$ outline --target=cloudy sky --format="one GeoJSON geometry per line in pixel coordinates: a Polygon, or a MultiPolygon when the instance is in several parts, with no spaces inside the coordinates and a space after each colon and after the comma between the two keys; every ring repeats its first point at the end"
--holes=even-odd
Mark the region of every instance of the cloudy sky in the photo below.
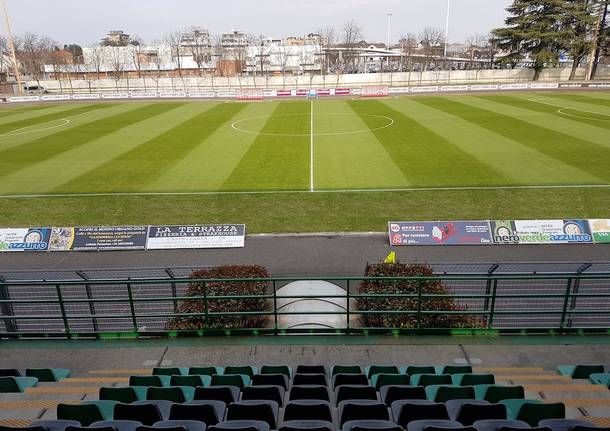
{"type": "MultiPolygon", "coordinates": [[[[345,21],[353,19],[363,26],[365,38],[370,41],[386,41],[387,13],[392,12],[392,39],[397,40],[399,35],[410,32],[417,33],[426,26],[444,28],[447,0],[213,0],[6,0],[13,25],[14,33],[35,32],[46,34],[60,43],[72,43],[87,44],[98,41],[111,29],[122,30],[132,35],[138,35],[148,41],[158,40],[168,31],[196,25],[209,29],[211,33],[219,33],[237,29],[250,33],[281,37],[306,34],[328,25],[340,28],[345,21]]],[[[506,15],[505,8],[512,0],[449,0],[451,4],[451,21],[449,33],[451,41],[464,41],[473,33],[486,33],[491,29],[502,24],[506,15]]]]}

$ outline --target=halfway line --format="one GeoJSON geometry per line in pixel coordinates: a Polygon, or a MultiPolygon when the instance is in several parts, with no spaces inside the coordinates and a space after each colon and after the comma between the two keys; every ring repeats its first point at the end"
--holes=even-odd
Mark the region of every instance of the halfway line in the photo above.
{"type": "Polygon", "coordinates": [[[314,192],[314,133],[313,126],[314,128],[313,113],[313,99],[310,103],[311,108],[310,113],[310,192],[314,192]]]}

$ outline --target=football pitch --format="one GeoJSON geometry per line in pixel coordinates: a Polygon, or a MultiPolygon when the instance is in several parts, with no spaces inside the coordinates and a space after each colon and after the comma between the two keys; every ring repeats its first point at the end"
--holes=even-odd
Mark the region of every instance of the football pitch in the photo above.
{"type": "Polygon", "coordinates": [[[13,106],[0,110],[0,226],[55,225],[117,225],[121,224],[246,222],[250,232],[381,231],[388,220],[490,219],[610,217],[610,92],[536,93],[403,97],[398,98],[239,102],[171,101],[13,106]]]}

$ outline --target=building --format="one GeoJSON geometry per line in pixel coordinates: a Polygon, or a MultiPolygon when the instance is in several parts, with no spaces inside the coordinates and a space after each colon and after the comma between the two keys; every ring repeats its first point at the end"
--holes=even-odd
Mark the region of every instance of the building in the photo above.
{"type": "Polygon", "coordinates": [[[107,34],[105,38],[103,38],[101,44],[105,46],[127,46],[130,41],[130,35],[125,33],[121,29],[116,31],[111,31],[107,34]]]}

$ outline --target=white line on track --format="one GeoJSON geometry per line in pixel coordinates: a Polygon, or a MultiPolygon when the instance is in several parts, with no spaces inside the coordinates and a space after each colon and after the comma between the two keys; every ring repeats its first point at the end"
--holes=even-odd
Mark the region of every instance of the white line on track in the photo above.
{"type": "Polygon", "coordinates": [[[529,101],[555,107],[562,108],[557,111],[564,115],[578,118],[582,118],[591,120],[608,121],[608,120],[589,118],[591,117],[585,117],[566,113],[561,111],[566,109],[594,114],[607,117],[608,117],[610,121],[610,115],[608,114],[593,111],[577,108],[551,103],[534,99],[526,99],[529,101]]]}
{"type": "Polygon", "coordinates": [[[32,125],[16,129],[13,130],[0,135],[0,137],[17,136],[21,135],[41,132],[50,130],[61,127],[65,127],[71,123],[69,119],[64,118],[57,120],[52,120],[45,122],[32,125]],[[62,121],[62,123],[60,124],[44,128],[26,131],[18,131],[31,128],[39,124],[49,123],[54,121],[62,121]]]}
{"type": "Polygon", "coordinates": [[[310,115],[310,191],[313,192],[314,190],[314,125],[313,114],[314,116],[313,107],[313,99],[310,104],[311,104],[310,115]]]}
{"type": "Polygon", "coordinates": [[[314,191],[306,190],[234,191],[185,192],[134,192],[100,193],[27,194],[13,195],[0,195],[0,199],[21,198],[60,198],[83,197],[113,197],[136,196],[209,196],[232,195],[254,195],[307,194],[311,193],[328,194],[351,193],[400,192],[419,192],[442,191],[475,191],[498,190],[539,190],[562,189],[610,189],[610,184],[587,184],[583,185],[535,185],[513,186],[481,186],[447,187],[407,188],[388,188],[366,189],[334,189],[323,190],[319,189],[314,191]]]}

